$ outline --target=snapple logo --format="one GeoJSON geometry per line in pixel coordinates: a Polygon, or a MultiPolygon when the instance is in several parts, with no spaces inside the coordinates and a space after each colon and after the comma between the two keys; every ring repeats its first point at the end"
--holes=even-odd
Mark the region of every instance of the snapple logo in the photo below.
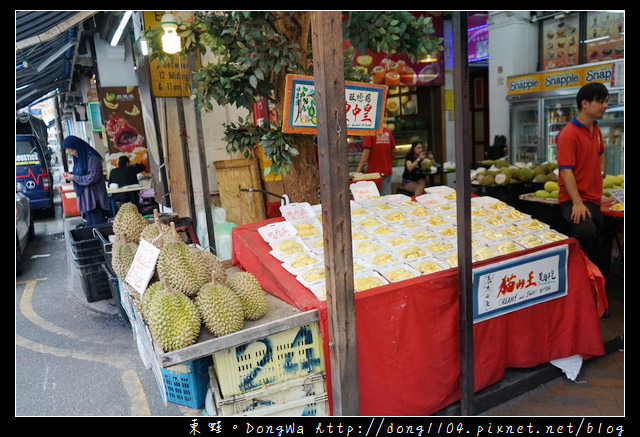
{"type": "Polygon", "coordinates": [[[527,91],[531,89],[531,88],[535,88],[539,86],[539,81],[535,79],[531,78],[524,78],[526,79],[515,80],[510,83],[510,91],[527,91]]]}
{"type": "Polygon", "coordinates": [[[572,73],[565,73],[546,77],[545,82],[545,86],[547,87],[551,86],[558,85],[562,87],[570,86],[578,82],[579,82],[579,75],[572,73]]]}
{"type": "Polygon", "coordinates": [[[585,78],[586,82],[597,81],[611,82],[612,71],[610,67],[602,67],[600,68],[588,69],[586,72],[585,78]]]}

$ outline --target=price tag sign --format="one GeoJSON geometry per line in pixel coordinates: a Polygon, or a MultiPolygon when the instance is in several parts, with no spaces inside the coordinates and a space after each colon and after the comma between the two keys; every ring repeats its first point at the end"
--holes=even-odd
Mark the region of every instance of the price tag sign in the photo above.
{"type": "Polygon", "coordinates": [[[156,264],[160,251],[160,250],[145,240],[141,240],[131,265],[124,280],[142,295],[147,287],[150,280],[154,273],[156,264]]]}

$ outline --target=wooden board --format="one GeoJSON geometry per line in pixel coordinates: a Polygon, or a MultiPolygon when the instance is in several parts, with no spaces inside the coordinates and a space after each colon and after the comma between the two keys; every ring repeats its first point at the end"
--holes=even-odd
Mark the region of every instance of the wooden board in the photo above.
{"type": "Polygon", "coordinates": [[[554,205],[558,204],[558,202],[557,198],[540,198],[535,196],[535,193],[527,193],[525,194],[521,194],[519,197],[520,200],[536,202],[552,205],[554,205]]]}
{"type": "Polygon", "coordinates": [[[254,192],[240,191],[240,189],[262,189],[262,183],[259,172],[257,161],[245,159],[233,159],[214,162],[215,166],[220,195],[221,206],[227,211],[227,221],[240,225],[260,221],[266,219],[264,195],[260,192],[254,192]]]}

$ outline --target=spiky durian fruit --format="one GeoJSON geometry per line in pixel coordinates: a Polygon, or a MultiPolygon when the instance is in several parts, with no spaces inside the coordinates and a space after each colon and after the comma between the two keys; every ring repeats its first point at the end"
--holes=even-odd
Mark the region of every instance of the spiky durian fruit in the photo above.
{"type": "Polygon", "coordinates": [[[155,281],[149,285],[137,302],[138,303],[137,307],[144,320],[147,321],[147,309],[151,301],[158,291],[164,290],[164,284],[159,281],[155,281]]]}
{"type": "Polygon", "coordinates": [[[204,263],[202,265],[203,268],[207,269],[210,275],[215,274],[217,282],[221,283],[225,283],[227,275],[224,267],[221,260],[215,255],[208,250],[200,251],[203,258],[204,263]]]}
{"type": "Polygon", "coordinates": [[[137,243],[125,241],[118,237],[117,236],[112,245],[111,265],[116,276],[122,280],[125,278],[137,251],[138,247],[137,243]]]}
{"type": "Polygon", "coordinates": [[[203,286],[194,300],[196,306],[198,310],[203,323],[208,330],[217,337],[227,335],[242,329],[244,322],[244,312],[242,304],[239,298],[235,292],[225,285],[217,281],[214,272],[212,281],[207,283],[203,286]]]}
{"type": "Polygon", "coordinates": [[[140,235],[142,231],[148,224],[146,220],[140,213],[137,208],[133,203],[129,202],[122,205],[116,214],[113,223],[113,231],[115,236],[123,241],[128,242],[138,243],[140,239],[140,235]]]}
{"type": "Polygon", "coordinates": [[[147,323],[153,338],[160,346],[164,352],[167,352],[186,347],[196,342],[199,334],[202,322],[197,308],[191,299],[178,291],[174,291],[163,282],[163,288],[156,291],[146,307],[147,323]]]}
{"type": "Polygon", "coordinates": [[[267,303],[266,296],[255,276],[248,272],[241,271],[232,273],[227,277],[226,284],[230,288],[238,295],[243,306],[245,319],[250,320],[255,320],[259,319],[265,315],[267,310],[267,303]]]}
{"type": "Polygon", "coordinates": [[[182,241],[182,240],[175,230],[175,227],[161,223],[159,217],[158,210],[154,209],[154,222],[143,228],[140,235],[140,239],[148,242],[160,249],[166,241],[182,241]]]}
{"type": "Polygon", "coordinates": [[[202,251],[186,244],[181,241],[168,241],[163,246],[158,257],[156,268],[157,273],[160,280],[166,280],[169,286],[174,290],[179,291],[190,297],[196,296],[201,287],[211,279],[211,269],[210,265],[202,255],[202,251]]]}

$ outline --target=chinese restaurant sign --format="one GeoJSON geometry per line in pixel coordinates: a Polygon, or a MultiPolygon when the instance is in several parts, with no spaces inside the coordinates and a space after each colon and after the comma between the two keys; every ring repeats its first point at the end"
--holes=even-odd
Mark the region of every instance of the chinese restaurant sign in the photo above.
{"type": "MultiPolygon", "coordinates": [[[[382,132],[387,91],[387,86],[356,82],[345,81],[345,100],[347,131],[347,135],[376,135],[382,132]]],[[[316,134],[317,122],[315,95],[315,86],[313,76],[287,75],[286,84],[282,131],[286,133],[316,134]]]]}
{"type": "Polygon", "coordinates": [[[487,265],[473,270],[473,313],[474,323],[482,321],[543,302],[565,296],[567,292],[567,268],[568,246],[563,245],[496,263],[487,265]]]}

